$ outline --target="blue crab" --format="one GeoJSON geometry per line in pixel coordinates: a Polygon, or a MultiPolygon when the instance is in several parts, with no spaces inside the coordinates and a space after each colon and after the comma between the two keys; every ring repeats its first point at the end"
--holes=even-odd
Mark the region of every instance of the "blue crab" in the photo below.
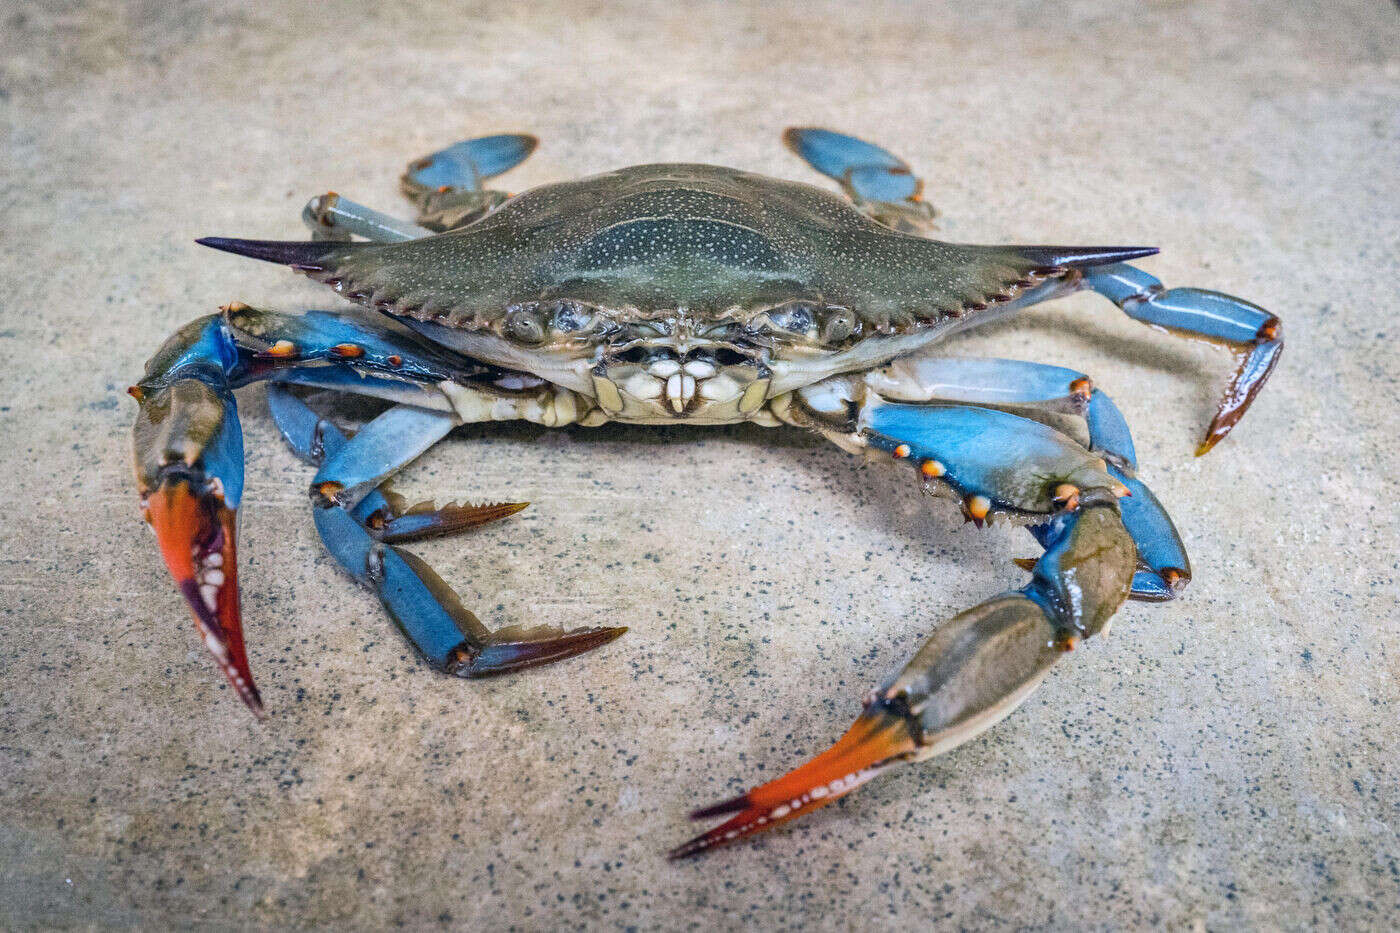
{"type": "Polygon", "coordinates": [[[204,246],[291,266],[366,308],[291,315],[233,304],[180,328],[157,352],[132,394],[140,402],[133,447],[143,509],[207,647],[248,708],[263,713],[243,642],[236,572],[236,514],[242,489],[242,443],[233,390],[255,380],[268,379],[271,414],[295,452],[318,467],[309,489],[314,522],[328,550],[351,576],[371,588],[420,654],[439,670],[471,678],[560,660],[612,641],[625,628],[488,629],[404,543],[493,521],[524,507],[517,503],[408,507],[383,485],[391,476],[462,423],[522,419],[548,426],[743,422],[812,430],[851,452],[888,463],[930,494],[952,497],[972,523],[1002,519],[1025,525],[1043,548],[1027,582],[940,624],[905,667],[871,691],[855,724],[830,749],[779,778],[691,816],[728,819],[671,852],[681,858],[767,829],[832,802],[896,763],[922,760],[966,741],[1008,715],[1079,640],[1103,631],[1124,599],[1170,600],[1191,577],[1187,556],[1169,517],[1141,480],[1128,428],[1111,399],[1080,372],[1028,362],[937,357],[935,347],[948,335],[1082,289],[1101,294],[1135,320],[1230,347],[1239,363],[1198,451],[1203,454],[1228,433],[1265,383],[1283,348],[1278,317],[1248,302],[1217,292],[1164,286],[1129,262],[1157,252],[1149,247],[965,246],[928,238],[934,211],[920,198],[922,183],[901,160],[879,147],[828,130],[788,129],[785,143],[846,194],[706,164],[640,165],[508,196],[483,184],[527,157],[536,143],[529,135],[500,135],[467,141],[410,164],[401,184],[420,212],[409,224],[330,193],[311,200],[303,214],[314,239],[294,242],[207,238],[204,246]],[[392,404],[350,438],[300,400],[297,385],[376,397],[392,404]]]}

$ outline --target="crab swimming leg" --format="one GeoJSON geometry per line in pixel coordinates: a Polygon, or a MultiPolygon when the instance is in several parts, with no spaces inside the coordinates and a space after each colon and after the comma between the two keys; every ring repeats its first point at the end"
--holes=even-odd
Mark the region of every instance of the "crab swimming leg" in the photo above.
{"type": "Polygon", "coordinates": [[[519,164],[533,152],[539,141],[529,134],[501,134],[463,141],[410,163],[401,179],[401,190],[420,210],[418,223],[436,232],[453,229],[471,222],[503,203],[510,196],[503,192],[485,189],[483,183],[519,164]]]}
{"type": "MultiPolygon", "coordinates": [[[[1132,599],[1160,601],[1174,598],[1190,580],[1191,572],[1185,549],[1171,520],[1151,490],[1136,477],[1137,463],[1133,442],[1126,421],[1112,400],[1083,373],[1057,366],[1005,359],[916,357],[896,361],[863,377],[866,384],[885,399],[903,401],[944,401],[970,403],[1023,415],[1069,433],[1106,461],[1108,473],[1132,493],[1119,502],[1123,521],[1139,550],[1140,566],[1134,577],[1132,599]]],[[[1051,523],[1032,525],[1028,530],[1044,547],[1058,533],[1051,523]]],[[[1032,569],[1035,561],[1016,561],[1026,569],[1032,569]]]]}
{"type": "Polygon", "coordinates": [[[819,128],[790,127],[782,135],[785,145],[817,171],[835,180],[857,207],[878,221],[903,232],[923,233],[932,229],[936,210],[922,199],[924,183],[905,162],[883,148],[850,136],[819,128]]]}
{"type": "Polygon", "coordinates": [[[1055,661],[1082,639],[1099,632],[1128,595],[1136,563],[1136,549],[1120,518],[1118,496],[1123,491],[1084,447],[1037,422],[992,409],[955,405],[868,402],[861,407],[853,432],[806,410],[800,398],[787,413],[787,419],[817,428],[847,449],[858,448],[907,464],[922,483],[961,497],[967,517],[980,522],[995,513],[1026,517],[1062,516],[1027,586],[996,597],[943,623],[903,669],[869,694],[862,716],[834,746],[788,774],[732,799],[691,814],[696,820],[733,814],[727,821],[670,852],[677,859],[751,835],[832,802],[898,762],[921,760],[956,747],[1003,719],[1039,684],[1055,661]]]}

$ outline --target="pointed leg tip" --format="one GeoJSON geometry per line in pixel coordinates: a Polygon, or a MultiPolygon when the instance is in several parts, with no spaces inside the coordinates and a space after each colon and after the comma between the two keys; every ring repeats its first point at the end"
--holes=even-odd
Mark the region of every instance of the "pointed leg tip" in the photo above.
{"type": "Polygon", "coordinates": [[[472,679],[500,675],[573,657],[612,642],[628,631],[628,626],[583,628],[567,632],[552,631],[542,637],[540,633],[525,633],[516,638],[497,632],[498,639],[479,649],[459,648],[457,658],[449,663],[449,670],[456,675],[472,679]]]}
{"type": "Polygon", "coordinates": [[[240,697],[258,722],[266,721],[268,715],[260,694],[255,687],[249,687],[247,691],[240,691],[240,697]]]}
{"type": "Polygon", "coordinates": [[[668,861],[681,861],[695,856],[709,848],[713,845],[707,841],[707,834],[702,834],[668,851],[666,857],[668,861]]]}

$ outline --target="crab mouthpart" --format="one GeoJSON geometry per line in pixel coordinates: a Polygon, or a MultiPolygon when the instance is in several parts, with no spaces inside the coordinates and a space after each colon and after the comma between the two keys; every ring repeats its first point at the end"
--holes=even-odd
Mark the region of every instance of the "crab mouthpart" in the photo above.
{"type": "Polygon", "coordinates": [[[236,512],[226,506],[216,484],[181,473],[167,473],[145,500],[147,518],[155,532],[166,565],[189,606],[203,641],[234,689],[255,715],[263,716],[263,705],[249,668],[242,634],[236,564],[236,512]]]}
{"type": "Polygon", "coordinates": [[[671,860],[686,858],[760,832],[817,809],[853,791],[880,773],[883,769],[913,753],[917,746],[908,719],[877,703],[870,706],[831,748],[783,776],[724,802],[691,812],[690,819],[699,820],[735,813],[729,820],[668,852],[671,860]]]}

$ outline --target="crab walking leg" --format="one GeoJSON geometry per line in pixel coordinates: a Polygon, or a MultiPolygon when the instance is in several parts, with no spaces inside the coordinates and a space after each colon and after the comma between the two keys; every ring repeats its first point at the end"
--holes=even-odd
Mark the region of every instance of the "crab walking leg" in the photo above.
{"type": "MultiPolygon", "coordinates": [[[[1178,532],[1155,496],[1136,476],[1136,456],[1128,425],[1114,403],[1083,374],[1067,368],[1005,359],[953,358],[914,358],[895,362],[864,377],[865,383],[883,398],[904,401],[955,401],[994,407],[1062,428],[1081,417],[1087,430],[1087,447],[1107,460],[1109,475],[1132,492],[1120,504],[1123,521],[1138,547],[1141,565],[1134,577],[1132,599],[1160,601],[1174,598],[1191,579],[1190,565],[1178,532]]],[[[1047,523],[1027,529],[1044,546],[1057,532],[1047,523]]],[[[1034,561],[1017,561],[1029,570],[1034,561]]]]}
{"type": "Polygon", "coordinates": [[[850,136],[819,128],[790,127],[782,135],[785,145],[817,171],[835,180],[850,199],[861,209],[878,221],[903,232],[924,232],[931,229],[936,211],[922,199],[924,183],[905,162],[883,148],[850,136]]]}
{"type": "MultiPolygon", "coordinates": [[[[384,398],[403,404],[418,405],[432,410],[452,411],[442,395],[434,390],[357,375],[352,372],[325,369],[302,373],[294,370],[281,377],[268,389],[269,409],[291,449],[302,459],[318,466],[346,442],[336,426],[319,417],[284,387],[289,382],[384,398]],[[329,379],[331,373],[342,378],[329,379]]],[[[452,504],[439,508],[426,501],[408,508],[402,497],[383,487],[370,490],[351,512],[377,540],[389,543],[403,543],[454,534],[495,521],[525,509],[528,502],[508,502],[467,505],[452,504]]]]}
{"type": "MultiPolygon", "coordinates": [[[[406,407],[391,408],[347,441],[336,426],[318,416],[285,389],[275,385],[269,392],[270,407],[283,433],[296,453],[321,466],[311,486],[315,524],[328,550],[348,573],[374,591],[396,623],[430,663],[458,676],[477,677],[505,673],[570,657],[611,641],[628,630],[624,627],[582,628],[567,632],[548,627],[488,630],[437,574],[415,556],[387,543],[371,526],[374,516],[393,508],[377,485],[431,446],[461,420],[457,416],[406,407]]],[[[518,511],[524,504],[512,503],[460,511],[478,525],[518,511]]]]}
{"type": "Polygon", "coordinates": [[[414,381],[439,382],[471,371],[471,361],[452,358],[387,325],[318,311],[295,317],[260,311],[241,305],[231,305],[220,314],[197,319],[174,333],[149,361],[143,379],[129,391],[140,405],[133,434],[134,462],[144,513],[155,531],[165,563],[186,600],[204,642],[239,695],[256,714],[262,714],[262,701],[252,678],[244,646],[237,585],[236,516],[243,485],[243,448],[233,391],[238,386],[292,368],[318,367],[327,372],[342,368],[365,372],[368,386],[401,392],[414,381]]]}
{"type": "Polygon", "coordinates": [[[1118,497],[1127,491],[1106,472],[1102,461],[1069,438],[1037,422],[997,410],[962,405],[888,403],[878,398],[861,398],[854,432],[822,419],[820,406],[830,402],[816,389],[787,410],[789,421],[814,427],[845,447],[907,464],[927,489],[960,497],[966,517],[980,524],[991,515],[1006,515],[1042,521],[1057,516],[1056,532],[1027,586],[962,613],[940,627],[901,673],[871,694],[864,714],[832,748],[785,776],[731,800],[692,813],[697,820],[734,813],[728,821],[673,850],[671,858],[685,857],[766,829],[842,797],[893,763],[930,757],[970,739],[1009,714],[1039,682],[1061,653],[1100,629],[1129,594],[1137,551],[1119,516],[1118,497]]]}
{"type": "Polygon", "coordinates": [[[1241,360],[1195,454],[1203,455],[1228,434],[1250,406],[1275,366],[1283,348],[1280,318],[1258,306],[1229,294],[1193,288],[1166,288],[1153,276],[1124,262],[1083,270],[1082,286],[1104,296],[1137,321],[1228,346],[1241,360]]]}

